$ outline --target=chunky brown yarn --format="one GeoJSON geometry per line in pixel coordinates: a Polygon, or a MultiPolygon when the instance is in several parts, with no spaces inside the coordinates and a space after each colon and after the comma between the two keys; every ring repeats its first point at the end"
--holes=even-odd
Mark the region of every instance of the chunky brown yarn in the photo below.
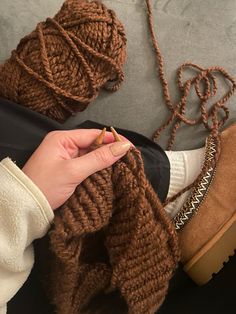
{"type": "Polygon", "coordinates": [[[160,201],[145,176],[143,163],[140,152],[133,148],[124,158],[112,167],[99,172],[86,179],[76,190],[74,194],[56,214],[54,227],[49,234],[53,256],[50,263],[51,273],[49,278],[51,299],[56,307],[56,312],[60,314],[77,314],[87,307],[94,296],[101,291],[109,292],[118,289],[128,305],[128,312],[133,314],[154,313],[161,305],[167,292],[168,284],[180,258],[177,237],[172,223],[168,218],[160,201]]]}
{"type": "Polygon", "coordinates": [[[44,23],[39,23],[33,32],[21,40],[16,50],[12,52],[12,56],[0,68],[0,96],[16,102],[48,116],[60,122],[64,121],[72,114],[85,109],[90,102],[96,98],[101,88],[113,91],[117,90],[124,78],[122,69],[126,56],[126,39],[123,26],[112,10],[108,10],[101,2],[94,1],[90,2],[82,0],[67,0],[53,19],[49,18],[44,23]]]}

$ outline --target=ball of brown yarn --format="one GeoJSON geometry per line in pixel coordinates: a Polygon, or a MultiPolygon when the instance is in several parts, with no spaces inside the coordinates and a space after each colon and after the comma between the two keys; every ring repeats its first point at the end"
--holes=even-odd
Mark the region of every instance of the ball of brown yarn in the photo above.
{"type": "Polygon", "coordinates": [[[126,39],[123,26],[113,11],[108,9],[101,2],[78,0],[67,0],[53,19],[49,18],[45,22],[39,23],[33,32],[21,40],[16,50],[12,52],[12,56],[0,68],[0,96],[21,104],[52,118],[58,121],[62,122],[72,114],[85,109],[90,102],[96,98],[101,88],[105,88],[113,91],[117,90],[124,78],[122,67],[125,61],[126,53],[126,39]]]}
{"type": "Polygon", "coordinates": [[[85,180],[61,209],[56,214],[54,227],[50,232],[50,244],[53,255],[50,260],[50,272],[47,283],[50,291],[50,299],[56,307],[56,314],[77,314],[88,310],[93,299],[98,293],[108,293],[118,290],[126,302],[129,314],[153,314],[161,305],[166,295],[170,279],[180,258],[177,235],[171,221],[167,216],[160,201],[150,185],[145,175],[143,163],[140,152],[133,148],[123,159],[117,162],[114,166],[94,174],[85,180]]]}

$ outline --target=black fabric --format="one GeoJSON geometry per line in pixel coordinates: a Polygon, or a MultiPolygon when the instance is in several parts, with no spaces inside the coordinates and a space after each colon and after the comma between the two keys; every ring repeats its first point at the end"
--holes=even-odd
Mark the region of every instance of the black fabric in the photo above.
{"type": "MultiPolygon", "coordinates": [[[[71,127],[67,127],[66,123],[61,124],[38,113],[19,105],[0,98],[0,115],[1,119],[0,128],[0,160],[8,156],[14,160],[19,167],[22,167],[27,160],[40,143],[47,133],[53,130],[58,130],[79,129],[84,128],[88,129],[95,128],[101,129],[105,126],[91,121],[86,121],[83,123],[71,127]]],[[[170,166],[169,161],[165,153],[161,147],[142,135],[131,131],[115,128],[118,132],[126,137],[141,151],[144,162],[146,175],[158,195],[162,201],[166,198],[168,192],[170,175],[170,166]]]]}
{"type": "MultiPolygon", "coordinates": [[[[236,311],[236,300],[235,296],[236,286],[236,256],[229,259],[230,260],[220,272],[205,286],[199,287],[194,284],[183,271],[180,266],[170,283],[169,292],[165,301],[158,314],[234,314],[236,311]]],[[[21,167],[41,141],[45,134],[52,130],[59,129],[67,129],[65,125],[58,124],[54,121],[22,107],[4,100],[0,100],[0,115],[1,119],[0,128],[0,158],[10,155],[16,160],[18,165],[21,167]]],[[[29,278],[13,299],[8,304],[8,314],[54,314],[53,310],[48,301],[40,284],[38,276],[37,269],[34,267],[29,278]]],[[[136,140],[140,139],[143,147],[153,147],[153,143],[143,137],[132,133],[134,132],[124,133],[119,130],[122,134],[127,135],[136,144],[136,140]]],[[[111,296],[109,311],[102,314],[123,314],[126,313],[113,305],[113,296],[111,296]]],[[[148,149],[148,157],[146,158],[145,165],[149,163],[155,153],[148,149]]],[[[84,123],[79,127],[89,128],[91,122],[84,123]]],[[[165,165],[167,171],[169,168],[168,161],[165,165]]],[[[165,174],[159,170],[162,177],[165,174]]],[[[164,157],[162,152],[159,156],[164,157]]],[[[158,185],[158,179],[156,184],[155,189],[158,185]]],[[[158,148],[155,145],[154,151],[158,148]]]]}

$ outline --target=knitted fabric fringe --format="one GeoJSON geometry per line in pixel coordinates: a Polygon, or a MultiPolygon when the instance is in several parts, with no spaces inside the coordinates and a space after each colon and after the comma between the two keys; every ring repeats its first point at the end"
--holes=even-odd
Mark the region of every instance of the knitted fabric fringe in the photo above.
{"type": "Polygon", "coordinates": [[[48,279],[50,283],[50,296],[56,307],[56,312],[60,314],[77,314],[87,307],[94,296],[100,292],[109,292],[118,289],[128,305],[128,312],[132,314],[155,313],[161,305],[167,292],[169,281],[175,269],[180,258],[177,235],[173,226],[166,214],[160,201],[145,176],[143,163],[140,152],[133,148],[126,156],[112,167],[99,172],[86,179],[76,190],[72,196],[58,212],[55,217],[55,224],[49,235],[53,257],[50,264],[51,273],[48,279]]]}
{"type": "Polygon", "coordinates": [[[72,114],[85,109],[90,102],[96,98],[101,88],[105,88],[116,92],[124,78],[122,69],[126,56],[126,39],[123,26],[112,10],[108,10],[102,3],[95,1],[91,2],[79,0],[67,0],[53,19],[49,18],[45,22],[39,23],[33,32],[21,40],[16,50],[12,52],[12,57],[0,66],[0,96],[30,108],[60,122],[64,121],[72,114]]]}

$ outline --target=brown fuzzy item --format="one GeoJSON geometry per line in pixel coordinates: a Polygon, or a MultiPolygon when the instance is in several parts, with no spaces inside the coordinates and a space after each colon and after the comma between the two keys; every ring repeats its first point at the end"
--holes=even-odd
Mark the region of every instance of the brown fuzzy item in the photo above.
{"type": "Polygon", "coordinates": [[[126,39],[123,26],[112,10],[108,10],[102,3],[95,1],[91,2],[79,0],[67,0],[53,19],[49,18],[44,23],[39,23],[33,32],[21,40],[16,50],[12,52],[12,57],[0,66],[0,96],[30,108],[60,122],[64,121],[72,114],[85,109],[90,102],[96,98],[101,88],[105,88],[116,92],[124,78],[122,69],[126,56],[126,39]]]}
{"type": "Polygon", "coordinates": [[[60,314],[76,314],[85,309],[96,294],[103,292],[107,293],[118,289],[128,305],[128,312],[134,314],[155,313],[163,302],[167,292],[169,281],[176,267],[180,257],[177,236],[172,223],[167,216],[160,201],[145,176],[143,163],[140,152],[133,148],[123,159],[117,162],[114,166],[99,172],[91,176],[78,186],[74,194],[56,214],[54,227],[49,234],[53,255],[50,261],[51,273],[49,277],[50,298],[56,307],[56,312],[60,314]]]}

